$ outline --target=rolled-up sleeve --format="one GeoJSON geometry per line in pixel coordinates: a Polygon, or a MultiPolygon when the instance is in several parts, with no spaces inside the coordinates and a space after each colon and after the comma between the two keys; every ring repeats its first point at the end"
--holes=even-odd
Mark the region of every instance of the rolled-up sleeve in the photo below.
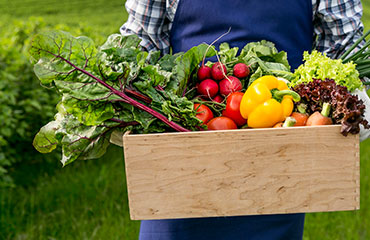
{"type": "Polygon", "coordinates": [[[314,17],[313,21],[314,27],[314,48],[332,58],[337,58],[345,52],[363,33],[363,25],[361,21],[363,10],[360,0],[317,0],[317,2],[314,6],[314,17]]]}

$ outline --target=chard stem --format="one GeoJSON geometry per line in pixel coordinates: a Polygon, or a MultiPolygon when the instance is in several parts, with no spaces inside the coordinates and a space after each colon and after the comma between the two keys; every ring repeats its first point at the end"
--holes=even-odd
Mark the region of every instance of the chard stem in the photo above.
{"type": "Polygon", "coordinates": [[[130,95],[135,98],[140,100],[148,104],[150,104],[152,101],[152,99],[136,91],[129,89],[125,88],[124,91],[126,94],[130,95]]]}

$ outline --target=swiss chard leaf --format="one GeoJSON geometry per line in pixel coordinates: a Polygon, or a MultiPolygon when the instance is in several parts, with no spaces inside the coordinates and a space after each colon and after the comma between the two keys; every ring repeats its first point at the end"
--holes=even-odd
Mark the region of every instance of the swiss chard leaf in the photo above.
{"type": "Polygon", "coordinates": [[[193,102],[189,100],[185,97],[180,97],[176,95],[171,93],[167,93],[167,100],[163,101],[162,104],[162,111],[169,116],[168,117],[168,118],[174,121],[178,122],[182,122],[183,126],[188,127],[188,128],[193,130],[197,130],[197,126],[201,123],[199,119],[197,118],[196,117],[196,111],[194,111],[194,106],[193,102]]]}
{"type": "Polygon", "coordinates": [[[134,122],[138,123],[131,126],[127,126],[126,129],[134,132],[141,133],[148,133],[163,132],[167,130],[168,128],[165,124],[146,112],[138,109],[134,107],[131,105],[125,103],[121,103],[121,111],[117,111],[115,117],[116,118],[128,123],[133,122],[134,122]]]}
{"type": "Polygon", "coordinates": [[[77,72],[76,67],[79,67],[93,73],[96,62],[96,55],[97,51],[93,41],[87,37],[74,37],[68,33],[61,31],[52,31],[43,34],[37,35],[34,39],[29,51],[32,60],[35,64],[34,69],[35,73],[40,80],[42,84],[49,84],[55,80],[68,80],[73,79],[73,81],[85,82],[90,80],[90,77],[81,74],[77,72]]]}
{"type": "Polygon", "coordinates": [[[59,143],[55,135],[55,133],[60,127],[60,122],[56,120],[50,122],[41,128],[37,134],[36,135],[33,141],[33,145],[38,152],[43,153],[47,153],[51,152],[56,148],[59,143]]]}
{"type": "Polygon", "coordinates": [[[139,46],[140,40],[136,35],[123,36],[119,34],[114,34],[109,36],[107,40],[99,49],[99,67],[100,73],[104,76],[103,79],[113,81],[118,79],[123,81],[125,84],[136,78],[139,73],[140,69],[145,63],[148,53],[141,51],[139,46]]]}
{"type": "Polygon", "coordinates": [[[171,80],[168,84],[165,90],[173,93],[178,96],[182,96],[186,88],[189,78],[190,80],[192,72],[197,68],[199,64],[202,60],[204,56],[211,57],[215,55],[215,53],[212,49],[209,49],[207,44],[201,44],[192,48],[184,54],[180,54],[175,60],[175,64],[172,70],[173,76],[171,80]]]}
{"type": "MultiPolygon", "coordinates": [[[[62,152],[62,159],[61,161],[64,166],[78,159],[84,160],[85,159],[99,158],[105,153],[107,148],[109,144],[109,140],[110,134],[113,129],[112,127],[100,126],[86,126],[80,123],[76,118],[71,115],[66,115],[61,124],[60,128],[56,132],[56,137],[61,138],[62,152]]],[[[116,125],[120,125],[117,122],[116,125]]]]}
{"type": "Polygon", "coordinates": [[[170,127],[178,131],[190,131],[170,119],[183,119],[185,124],[195,128],[195,112],[190,101],[186,99],[178,100],[176,94],[182,94],[180,89],[186,87],[186,81],[205,53],[206,45],[195,47],[190,52],[173,55],[177,57],[164,57],[162,61],[158,60],[159,54],[149,54],[141,50],[139,45],[140,40],[136,35],[128,36],[114,35],[110,36],[104,45],[97,49],[91,39],[84,37],[74,37],[67,33],[54,31],[39,35],[34,40],[30,49],[30,54],[35,65],[34,69],[42,84],[52,84],[63,96],[63,100],[58,109],[63,119],[59,122],[54,122],[44,127],[36,137],[34,144],[36,148],[43,152],[52,151],[57,144],[61,145],[63,153],[62,164],[67,164],[77,159],[97,158],[105,152],[110,132],[115,128],[128,129],[143,133],[162,131],[170,127]],[[157,92],[170,85],[168,92],[157,92]],[[186,104],[188,109],[182,111],[180,104],[186,104]],[[140,91],[135,92],[134,85],[140,91]],[[147,62],[155,62],[154,65],[147,62]]]}
{"type": "Polygon", "coordinates": [[[167,71],[160,70],[159,66],[157,65],[155,66],[151,65],[147,65],[141,69],[143,73],[139,78],[145,81],[148,81],[150,86],[166,86],[168,82],[169,82],[172,75],[172,73],[167,71]]]}
{"type": "Polygon", "coordinates": [[[115,111],[112,103],[105,101],[83,100],[77,100],[79,99],[65,97],[63,100],[64,107],[68,113],[74,116],[83,124],[87,126],[92,126],[101,124],[105,121],[114,117],[115,111]]]}
{"type": "Polygon", "coordinates": [[[108,89],[95,81],[82,83],[82,82],[63,81],[59,80],[54,80],[55,85],[58,91],[62,94],[67,94],[72,97],[81,100],[91,100],[98,99],[96,100],[108,99],[111,95],[112,97],[112,92],[108,89]]]}

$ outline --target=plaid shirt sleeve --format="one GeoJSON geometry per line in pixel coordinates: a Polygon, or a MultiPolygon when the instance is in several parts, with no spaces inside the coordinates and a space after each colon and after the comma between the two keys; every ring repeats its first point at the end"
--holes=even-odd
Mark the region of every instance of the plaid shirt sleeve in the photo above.
{"type": "Polygon", "coordinates": [[[148,51],[159,50],[163,53],[168,53],[170,48],[169,35],[175,12],[178,0],[127,0],[125,5],[129,16],[127,22],[123,24],[120,30],[121,34],[125,35],[132,34],[136,34],[142,39],[141,46],[148,51]]]}
{"type": "Polygon", "coordinates": [[[314,44],[313,48],[325,53],[332,58],[336,58],[344,53],[363,33],[363,26],[361,19],[363,10],[360,0],[313,0],[313,11],[314,37],[314,44]]]}

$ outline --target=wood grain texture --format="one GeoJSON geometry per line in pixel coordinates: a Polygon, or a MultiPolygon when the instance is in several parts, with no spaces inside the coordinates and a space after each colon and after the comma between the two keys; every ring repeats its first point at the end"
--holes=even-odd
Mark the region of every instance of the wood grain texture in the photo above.
{"type": "Polygon", "coordinates": [[[319,127],[303,127],[272,129],[256,129],[154,134],[123,136],[124,150],[131,219],[139,220],[150,219],[163,219],[246,215],[286,213],[337,211],[359,209],[359,135],[350,135],[346,138],[340,134],[340,126],[321,126],[319,127]]]}

